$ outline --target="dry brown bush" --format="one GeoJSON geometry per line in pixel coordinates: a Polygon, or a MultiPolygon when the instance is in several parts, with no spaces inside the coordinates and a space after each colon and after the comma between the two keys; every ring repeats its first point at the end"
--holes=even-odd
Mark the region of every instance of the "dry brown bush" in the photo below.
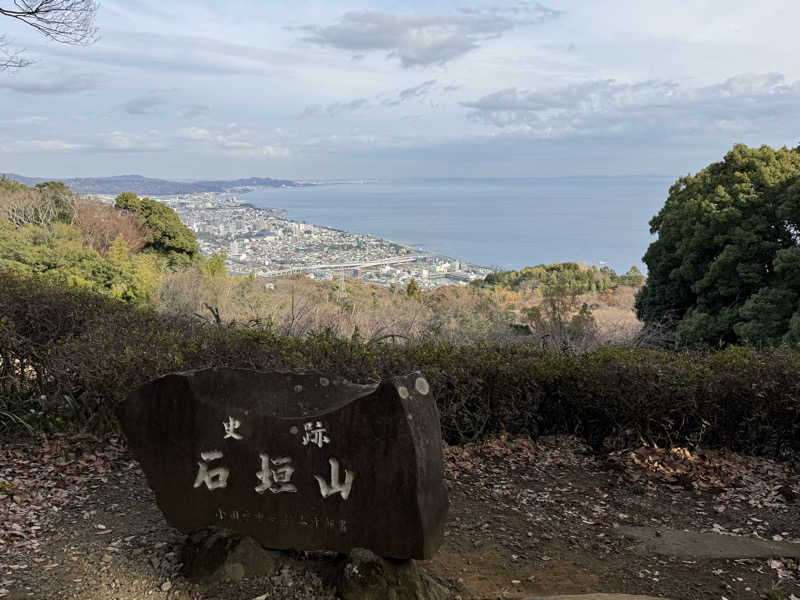
{"type": "Polygon", "coordinates": [[[629,286],[619,286],[618,288],[578,295],[566,288],[562,294],[545,293],[541,290],[521,292],[510,306],[514,306],[516,336],[508,335],[506,342],[526,345],[538,348],[565,348],[576,354],[594,350],[600,347],[636,344],[644,326],[635,315],[634,302],[637,289],[629,286]],[[581,316],[581,310],[585,303],[587,311],[581,316]],[[530,335],[519,335],[527,331],[530,335]]]}
{"type": "MultiPolygon", "coordinates": [[[[519,345],[430,343],[372,344],[320,334],[300,338],[279,336],[267,330],[218,327],[187,318],[162,314],[42,280],[0,274],[0,379],[0,435],[28,427],[49,432],[69,424],[97,432],[114,426],[111,408],[132,389],[165,373],[214,366],[335,373],[352,381],[369,382],[416,370],[425,374],[440,410],[444,438],[450,443],[471,441],[501,432],[534,436],[567,432],[582,435],[598,450],[617,440],[645,441],[662,446],[719,446],[787,459],[800,453],[800,351],[789,347],[765,351],[732,347],[716,353],[705,351],[666,352],[627,347],[605,348],[582,353],[536,350],[519,345]]],[[[354,285],[348,288],[357,299],[373,291],[354,285]]],[[[315,283],[297,279],[294,293],[315,283]]],[[[471,297],[467,290],[454,294],[468,305],[471,297]]],[[[327,294],[336,288],[319,283],[317,290],[327,294]]],[[[376,302],[393,298],[388,290],[376,302]]]]}
{"type": "Polygon", "coordinates": [[[116,209],[111,205],[95,200],[86,200],[78,203],[75,209],[74,222],[81,230],[84,238],[90,246],[103,255],[107,254],[113,242],[118,236],[122,236],[130,252],[135,253],[142,249],[145,244],[147,233],[146,226],[140,217],[130,212],[116,209]]]}
{"type": "MultiPolygon", "coordinates": [[[[347,280],[342,291],[337,281],[316,281],[301,275],[279,278],[271,282],[256,278],[204,273],[201,268],[166,275],[163,281],[159,303],[161,312],[177,315],[191,315],[204,321],[267,328],[278,334],[293,337],[322,333],[342,339],[358,339],[365,342],[413,343],[423,341],[439,341],[457,344],[491,343],[537,347],[567,347],[578,354],[601,346],[631,343],[642,328],[633,311],[634,289],[622,287],[612,294],[588,294],[572,298],[566,303],[556,303],[560,326],[532,328],[524,317],[525,309],[544,305],[541,292],[529,293],[464,286],[445,286],[410,297],[401,290],[347,280]],[[588,304],[593,320],[584,315],[573,324],[584,303],[588,304]]],[[[546,319],[545,325],[554,323],[553,319],[546,319]]]]}
{"type": "Polygon", "coordinates": [[[0,218],[7,219],[16,225],[31,224],[44,227],[56,220],[68,222],[72,219],[74,209],[79,197],[62,184],[41,184],[33,189],[14,182],[10,183],[3,179],[0,188],[0,218]]]}
{"type": "Polygon", "coordinates": [[[583,296],[592,309],[592,313],[597,325],[597,331],[598,345],[606,346],[632,343],[642,330],[643,324],[637,317],[634,306],[635,296],[639,288],[627,286],[620,286],[615,289],[583,296]]]}
{"type": "Polygon", "coordinates": [[[5,218],[17,225],[34,222],[39,225],[38,219],[32,218],[37,209],[40,201],[40,195],[36,190],[28,188],[21,188],[19,189],[10,190],[0,194],[0,218],[5,218]]]}

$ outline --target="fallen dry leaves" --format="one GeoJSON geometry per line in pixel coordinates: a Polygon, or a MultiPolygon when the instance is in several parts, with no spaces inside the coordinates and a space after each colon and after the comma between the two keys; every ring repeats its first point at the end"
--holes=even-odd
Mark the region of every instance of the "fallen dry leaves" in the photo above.
{"type": "Polygon", "coordinates": [[[92,486],[104,483],[106,470],[124,451],[124,446],[116,436],[101,441],[93,436],[40,436],[35,444],[28,441],[23,444],[0,446],[0,547],[26,549],[36,552],[39,546],[42,533],[72,496],[92,486]]]}
{"type": "Polygon", "coordinates": [[[464,472],[478,472],[486,468],[486,458],[499,459],[512,471],[522,468],[542,471],[554,467],[566,468],[575,467],[598,466],[597,461],[588,445],[581,438],[567,435],[541,437],[535,440],[528,438],[502,435],[479,443],[473,443],[460,446],[445,446],[444,451],[445,461],[453,478],[457,479],[464,472]]]}
{"type": "MultiPolygon", "coordinates": [[[[671,597],[714,597],[681,588],[686,581],[724,587],[727,597],[776,585],[796,594],[800,586],[800,566],[795,559],[751,560],[705,565],[696,561],[672,561],[631,552],[628,541],[614,532],[617,524],[703,531],[797,541],[798,474],[782,463],[720,451],[647,448],[617,452],[606,458],[596,456],[581,438],[570,436],[543,437],[536,440],[503,436],[482,442],[444,449],[446,476],[452,503],[447,535],[451,549],[446,575],[465,578],[486,593],[508,588],[515,592],[551,591],[566,581],[595,588],[610,567],[615,574],[612,583],[618,583],[621,571],[630,589],[671,597]]],[[[138,573],[145,556],[152,558],[153,548],[174,555],[177,544],[165,526],[144,528],[139,520],[115,522],[113,534],[105,518],[69,542],[70,563],[53,541],[56,528],[90,519],[95,512],[122,500],[111,493],[123,489],[143,489],[144,479],[134,466],[124,478],[116,467],[131,463],[120,440],[53,436],[14,446],[0,447],[0,564],[0,599],[23,582],[35,589],[51,589],[65,572],[78,572],[68,580],[75,597],[85,597],[83,588],[125,580],[130,599],[141,589],[163,592],[165,584],[179,585],[163,565],[141,578],[138,573]],[[128,568],[140,579],[129,578],[128,568]],[[86,576],[76,565],[94,574],[86,576]]],[[[149,495],[130,496],[123,503],[122,512],[145,512],[143,502],[153,503],[149,495]]]]}
{"type": "Polygon", "coordinates": [[[641,479],[684,488],[704,490],[714,493],[721,502],[736,502],[759,508],[774,508],[800,502],[800,475],[786,464],[767,459],[739,454],[725,450],[700,450],[693,452],[686,448],[678,447],[669,448],[641,447],[635,450],[616,451],[610,454],[608,459],[628,471],[634,479],[641,479]]]}

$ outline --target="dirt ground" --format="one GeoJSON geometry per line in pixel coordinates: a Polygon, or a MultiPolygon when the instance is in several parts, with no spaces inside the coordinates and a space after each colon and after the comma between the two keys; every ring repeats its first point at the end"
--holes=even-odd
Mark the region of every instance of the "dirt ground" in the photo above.
{"type": "MultiPolygon", "coordinates": [[[[563,436],[536,440],[496,438],[484,444],[445,448],[446,476],[451,504],[444,546],[424,568],[464,600],[598,592],[645,594],[674,599],[800,599],[800,567],[797,560],[778,556],[767,558],[717,559],[653,554],[640,549],[635,541],[620,532],[620,526],[652,527],[654,531],[681,530],[800,543],[800,473],[789,465],[723,452],[694,452],[646,448],[597,457],[577,438],[563,436]]],[[[328,583],[303,567],[309,555],[292,553],[273,574],[234,582],[222,580],[198,584],[180,577],[180,552],[185,536],[166,525],[140,469],[121,440],[71,436],[44,438],[0,448],[0,598],[129,600],[143,598],[252,600],[335,597],[328,583]]]]}

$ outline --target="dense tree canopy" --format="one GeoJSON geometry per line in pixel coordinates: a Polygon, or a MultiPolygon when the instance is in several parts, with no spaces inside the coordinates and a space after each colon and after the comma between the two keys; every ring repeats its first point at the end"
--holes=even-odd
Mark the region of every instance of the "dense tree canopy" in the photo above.
{"type": "Polygon", "coordinates": [[[136,216],[93,200],[82,199],[61,182],[48,182],[29,187],[12,180],[0,177],[0,271],[28,275],[36,275],[131,302],[147,302],[152,298],[161,276],[158,256],[137,254],[143,243],[147,230],[136,216]]]}
{"type": "Polygon", "coordinates": [[[154,258],[142,255],[131,257],[121,235],[114,243],[108,257],[104,257],[86,244],[77,226],[55,221],[47,226],[28,224],[16,226],[8,220],[0,219],[0,271],[28,275],[42,275],[75,287],[87,289],[127,301],[138,302],[149,300],[160,276],[154,258]]]}
{"type": "Polygon", "coordinates": [[[622,285],[637,287],[642,284],[644,277],[635,265],[623,276],[618,275],[614,270],[606,266],[599,268],[581,263],[565,262],[545,265],[543,264],[526,267],[520,270],[500,271],[491,273],[483,280],[477,280],[472,283],[478,287],[490,286],[516,290],[530,289],[544,291],[553,286],[564,286],[572,292],[579,294],[604,290],[622,285]]]}
{"type": "Polygon", "coordinates": [[[176,212],[165,204],[147,197],[141,198],[130,192],[126,192],[117,196],[115,204],[116,208],[130,211],[139,215],[143,220],[148,230],[148,234],[145,246],[145,251],[153,251],[167,256],[173,264],[186,264],[198,255],[199,249],[195,234],[184,224],[180,220],[176,212]]]}
{"type": "Polygon", "coordinates": [[[757,149],[737,144],[721,162],[712,164],[695,175],[680,178],[670,189],[665,205],[650,222],[651,232],[659,237],[649,247],[643,259],[648,266],[648,281],[637,297],[636,306],[639,318],[650,323],[668,320],[675,324],[676,339],[679,345],[742,343],[765,345],[800,342],[800,148],[775,150],[766,146],[757,149]]]}

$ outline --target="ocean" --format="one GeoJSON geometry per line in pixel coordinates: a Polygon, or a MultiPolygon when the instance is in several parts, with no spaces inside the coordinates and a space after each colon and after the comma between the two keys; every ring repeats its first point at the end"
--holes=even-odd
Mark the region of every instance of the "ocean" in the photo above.
{"type": "Polygon", "coordinates": [[[582,177],[487,179],[428,179],[332,183],[296,188],[263,189],[240,195],[240,199],[258,207],[284,208],[291,219],[378,237],[483,266],[517,269],[531,265],[567,261],[584,262],[598,266],[607,265],[622,274],[634,265],[646,273],[641,258],[654,237],[650,235],[648,222],[663,206],[670,186],[677,177],[657,176],[628,176],[624,177],[582,177]]]}

